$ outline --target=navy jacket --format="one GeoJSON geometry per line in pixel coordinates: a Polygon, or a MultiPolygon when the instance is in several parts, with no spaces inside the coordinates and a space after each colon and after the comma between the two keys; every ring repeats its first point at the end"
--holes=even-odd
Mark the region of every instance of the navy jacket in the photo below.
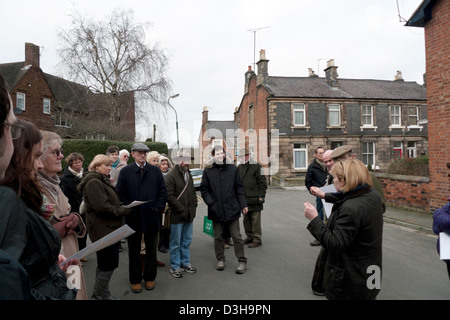
{"type": "Polygon", "coordinates": [[[116,186],[120,200],[123,205],[127,205],[134,201],[150,201],[141,205],[134,207],[130,213],[126,217],[126,222],[131,228],[137,232],[141,232],[156,231],[160,229],[161,223],[161,214],[165,208],[167,198],[166,185],[161,170],[157,167],[146,163],[142,172],[135,162],[121,169],[116,186]]]}

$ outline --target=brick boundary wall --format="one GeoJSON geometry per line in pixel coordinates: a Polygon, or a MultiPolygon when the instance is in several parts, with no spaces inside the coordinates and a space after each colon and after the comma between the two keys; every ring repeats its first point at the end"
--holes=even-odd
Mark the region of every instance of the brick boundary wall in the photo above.
{"type": "Polygon", "coordinates": [[[430,196],[429,191],[429,178],[427,177],[410,176],[402,175],[379,173],[375,173],[375,174],[379,180],[384,191],[384,195],[386,199],[387,205],[404,209],[416,211],[423,213],[432,213],[429,202],[430,196]]]}

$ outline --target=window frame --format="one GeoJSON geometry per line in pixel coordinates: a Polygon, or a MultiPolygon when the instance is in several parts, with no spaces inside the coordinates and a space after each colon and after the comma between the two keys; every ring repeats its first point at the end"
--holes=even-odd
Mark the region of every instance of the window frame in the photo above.
{"type": "Polygon", "coordinates": [[[361,118],[362,126],[367,127],[373,127],[374,125],[374,106],[372,105],[362,105],[361,108],[361,118]],[[370,123],[365,123],[365,118],[366,120],[369,116],[370,118],[370,123]],[[364,110],[368,107],[370,108],[370,113],[368,113],[364,110]]]}
{"type": "Polygon", "coordinates": [[[43,98],[43,113],[46,114],[50,115],[51,113],[51,100],[48,98],[43,98]],[[46,101],[48,101],[48,110],[46,113],[46,101]]]}
{"type": "Polygon", "coordinates": [[[297,143],[293,143],[293,166],[294,170],[307,170],[308,166],[308,152],[307,143],[303,142],[299,142],[297,143]],[[296,152],[304,152],[304,160],[305,166],[303,167],[296,167],[296,152]],[[296,147],[296,145],[301,145],[298,147],[296,147]],[[303,145],[304,147],[301,146],[303,145]]]}
{"type": "Polygon", "coordinates": [[[367,166],[370,164],[372,166],[372,168],[376,168],[375,167],[376,160],[375,162],[376,156],[376,147],[375,142],[371,141],[365,141],[367,142],[362,142],[361,154],[362,158],[362,162],[367,166]],[[369,143],[373,147],[373,151],[371,152],[370,152],[370,148],[368,148],[369,150],[365,150],[365,146],[367,146],[369,147],[369,143]],[[369,163],[368,158],[366,157],[370,157],[371,154],[373,158],[372,161],[372,163],[369,163]]]}
{"type": "Polygon", "coordinates": [[[293,126],[298,127],[305,127],[306,125],[306,104],[304,103],[293,103],[292,106],[292,118],[293,126]],[[296,113],[300,113],[303,114],[303,123],[297,123],[296,120],[296,113]],[[304,108],[297,109],[296,110],[296,106],[301,106],[304,108]]]}
{"type": "Polygon", "coordinates": [[[21,92],[16,92],[16,107],[21,110],[24,111],[26,110],[26,94],[21,92]],[[23,97],[23,108],[19,102],[19,96],[22,97],[23,97]]]}
{"type": "Polygon", "coordinates": [[[328,125],[330,127],[339,127],[342,125],[341,114],[341,104],[336,103],[332,103],[327,105],[327,109],[328,125]],[[331,118],[330,116],[332,112],[335,113],[337,112],[338,116],[337,115],[338,123],[339,124],[331,124],[331,118]],[[337,110],[331,110],[331,107],[337,107],[337,110]]]}
{"type": "Polygon", "coordinates": [[[391,105],[389,110],[390,122],[390,126],[393,127],[401,127],[402,125],[402,107],[399,105],[391,105]],[[393,118],[396,117],[398,118],[398,124],[393,122],[393,118]],[[398,114],[394,114],[393,110],[394,111],[397,106],[398,110],[398,114]]]}

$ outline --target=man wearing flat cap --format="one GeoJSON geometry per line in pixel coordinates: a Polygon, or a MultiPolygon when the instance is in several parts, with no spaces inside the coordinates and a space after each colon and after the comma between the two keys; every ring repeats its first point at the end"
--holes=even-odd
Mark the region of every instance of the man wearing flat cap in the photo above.
{"type": "Polygon", "coordinates": [[[244,240],[244,244],[248,244],[248,248],[255,248],[261,246],[262,242],[261,238],[262,234],[261,219],[261,210],[262,212],[267,186],[266,178],[262,173],[262,166],[254,160],[250,158],[250,154],[248,149],[240,149],[239,154],[241,162],[238,167],[239,172],[244,189],[245,196],[248,206],[248,213],[244,217],[243,222],[244,226],[244,230],[247,236],[244,240]]]}
{"type": "Polygon", "coordinates": [[[136,232],[128,237],[129,263],[129,280],[131,284],[131,289],[134,293],[138,293],[142,291],[141,283],[144,279],[145,287],[148,291],[154,288],[157,269],[156,249],[158,232],[161,225],[161,214],[165,208],[167,197],[165,182],[161,171],[158,167],[150,165],[146,161],[146,154],[150,151],[147,145],[143,143],[134,143],[131,148],[131,152],[134,162],[121,169],[116,186],[121,203],[125,204],[129,204],[135,201],[147,201],[146,203],[133,207],[130,213],[126,218],[126,223],[136,232]],[[140,258],[142,233],[144,236],[144,240],[146,249],[144,269],[142,266],[140,258]]]}
{"type": "MultiPolygon", "coordinates": [[[[330,157],[334,160],[335,163],[341,161],[343,161],[350,158],[355,158],[355,156],[352,152],[352,148],[349,146],[340,146],[333,151],[330,157]]],[[[382,199],[383,208],[383,212],[385,212],[386,206],[386,204],[383,190],[380,183],[378,179],[374,174],[373,172],[369,172],[372,178],[372,187],[376,189],[380,194],[382,199]]],[[[328,202],[332,202],[327,197],[324,199],[328,202]]]]}

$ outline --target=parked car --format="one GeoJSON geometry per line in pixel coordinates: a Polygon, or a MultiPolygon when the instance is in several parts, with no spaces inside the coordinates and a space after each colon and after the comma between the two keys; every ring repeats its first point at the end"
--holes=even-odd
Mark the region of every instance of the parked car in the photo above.
{"type": "Polygon", "coordinates": [[[194,169],[190,169],[191,174],[193,178],[194,187],[197,189],[200,187],[202,176],[203,170],[199,168],[192,168],[194,169]]]}

